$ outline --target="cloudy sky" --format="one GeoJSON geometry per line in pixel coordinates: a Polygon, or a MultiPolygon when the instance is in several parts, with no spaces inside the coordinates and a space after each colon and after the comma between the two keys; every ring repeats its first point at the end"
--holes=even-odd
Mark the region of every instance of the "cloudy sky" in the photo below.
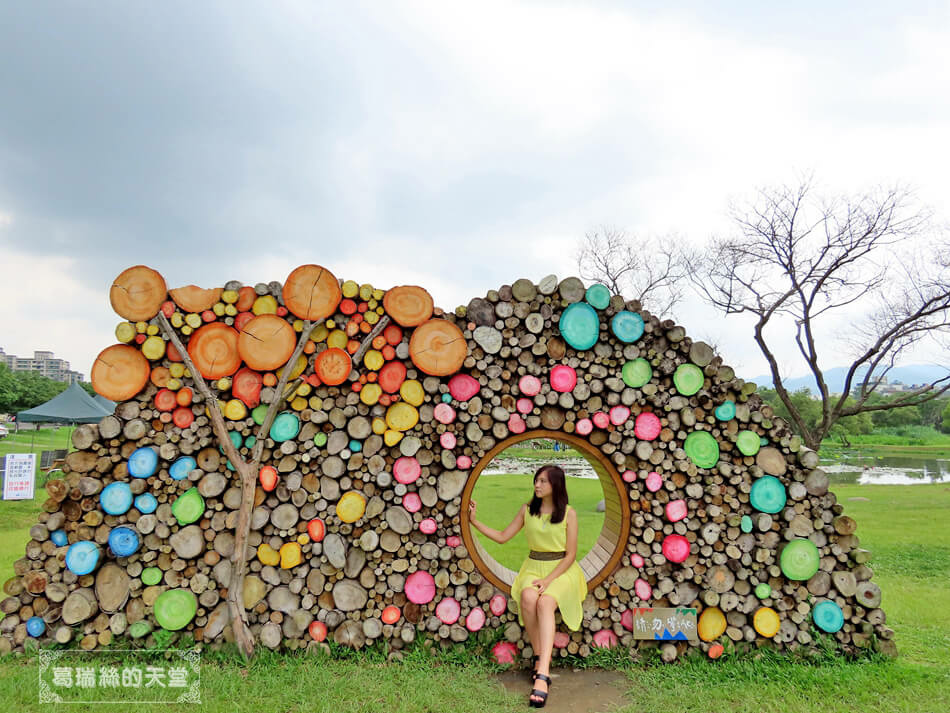
{"type": "MultiPolygon", "coordinates": [[[[128,265],[145,263],[161,271],[170,285],[282,280],[295,265],[316,261],[345,278],[378,285],[423,284],[446,309],[519,278],[574,274],[576,240],[592,227],[607,223],[649,238],[674,232],[695,245],[728,229],[727,206],[759,185],[787,182],[810,170],[827,190],[852,192],[880,183],[906,182],[942,221],[950,218],[950,15],[947,2],[680,2],[671,10],[640,2],[161,2],[52,2],[0,3],[0,277],[5,293],[0,310],[0,347],[17,355],[50,348],[87,376],[96,353],[114,341],[108,290],[112,278],[128,265]]],[[[717,343],[728,361],[749,377],[766,372],[743,321],[721,319],[693,300],[676,315],[690,333],[717,343]]]]}

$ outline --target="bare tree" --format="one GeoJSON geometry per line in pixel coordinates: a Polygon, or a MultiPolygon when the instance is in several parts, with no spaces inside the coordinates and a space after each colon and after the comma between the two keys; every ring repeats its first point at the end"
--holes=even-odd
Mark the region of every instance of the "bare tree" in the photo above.
{"type": "Polygon", "coordinates": [[[622,230],[604,226],[596,230],[587,232],[579,242],[576,257],[579,273],[583,280],[601,282],[615,294],[630,295],[655,314],[667,316],[682,299],[685,293],[687,260],[679,240],[672,236],[663,239],[642,241],[622,230]]]}
{"type": "Polygon", "coordinates": [[[946,261],[915,258],[929,236],[929,214],[916,206],[909,192],[900,188],[873,191],[859,196],[828,198],[817,197],[810,179],[797,185],[760,189],[754,199],[731,210],[737,232],[726,238],[713,238],[707,250],[692,257],[691,277],[707,301],[727,315],[745,313],[754,317],[754,340],[769,365],[775,388],[807,446],[817,449],[839,419],[865,412],[917,405],[938,397],[950,389],[950,374],[885,403],[868,403],[869,398],[908,350],[926,337],[942,338],[950,326],[950,285],[946,261]],[[775,350],[783,336],[790,335],[816,382],[822,413],[817,423],[808,423],[785,389],[775,350]],[[825,379],[825,370],[844,355],[850,360],[842,394],[832,394],[825,379]],[[828,338],[833,331],[840,339],[828,338]],[[828,341],[841,342],[833,348],[828,341]]]}

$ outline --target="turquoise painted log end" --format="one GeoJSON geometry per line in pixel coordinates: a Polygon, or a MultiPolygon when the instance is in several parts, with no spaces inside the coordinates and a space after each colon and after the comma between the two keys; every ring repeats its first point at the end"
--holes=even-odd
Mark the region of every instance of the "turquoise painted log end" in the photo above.
{"type": "Polygon", "coordinates": [[[130,485],[122,480],[108,484],[100,493],[100,505],[105,513],[112,515],[120,515],[124,514],[131,508],[133,501],[133,496],[130,485]]]}
{"type": "Polygon", "coordinates": [[[755,509],[765,513],[774,514],[783,509],[787,501],[787,497],[784,485],[776,477],[767,475],[758,478],[753,482],[750,492],[750,503],[755,509]]]}
{"type": "Polygon", "coordinates": [[[628,343],[636,342],[644,333],[644,320],[640,314],[624,310],[615,314],[611,321],[611,329],[613,333],[621,342],[628,343]]]}
{"type": "Polygon", "coordinates": [[[151,447],[142,447],[135,450],[128,459],[128,471],[131,476],[138,478],[146,478],[150,477],[155,473],[158,463],[158,455],[157,450],[151,447]]]}
{"type": "Polygon", "coordinates": [[[596,310],[585,302],[578,302],[570,305],[563,311],[559,323],[559,331],[567,343],[577,351],[584,351],[593,347],[599,338],[600,320],[596,310]]]}
{"type": "Polygon", "coordinates": [[[182,456],[175,461],[169,469],[169,474],[174,480],[178,481],[186,479],[191,472],[197,468],[196,460],[192,457],[188,456],[182,456]]]}
{"type": "Polygon", "coordinates": [[[605,309],[610,303],[610,292],[608,288],[601,284],[593,284],[587,290],[585,296],[586,302],[596,309],[601,310],[605,309]]]}
{"type": "Polygon", "coordinates": [[[133,530],[127,527],[116,527],[110,533],[108,539],[108,545],[110,549],[116,557],[127,557],[133,554],[139,549],[140,541],[138,534],[133,530]]]}
{"type": "Polygon", "coordinates": [[[83,540],[75,543],[70,546],[66,553],[65,560],[66,567],[74,574],[81,576],[90,573],[95,570],[99,563],[101,551],[98,545],[91,541],[83,540]]]}

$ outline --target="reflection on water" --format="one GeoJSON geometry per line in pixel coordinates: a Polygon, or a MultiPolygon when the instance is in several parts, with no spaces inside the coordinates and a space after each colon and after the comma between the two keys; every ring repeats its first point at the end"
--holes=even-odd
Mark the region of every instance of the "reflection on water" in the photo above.
{"type": "Polygon", "coordinates": [[[516,474],[532,474],[543,465],[552,464],[560,466],[564,471],[566,476],[590,479],[597,479],[597,475],[591,465],[582,457],[563,459],[554,459],[547,461],[495,457],[482,471],[482,475],[516,474]]]}
{"type": "MultiPolygon", "coordinates": [[[[836,458],[822,458],[820,468],[828,474],[831,483],[893,485],[906,485],[940,483],[950,483],[950,460],[940,459],[925,459],[905,457],[879,457],[857,454],[847,454],[836,458]]],[[[482,475],[495,475],[517,473],[532,473],[545,462],[512,458],[496,458],[482,471],[482,475]]],[[[568,476],[596,479],[597,475],[589,463],[584,458],[553,459],[554,464],[561,466],[568,476]]]]}
{"type": "Polygon", "coordinates": [[[950,482],[950,461],[943,459],[925,459],[895,456],[878,457],[865,454],[849,455],[833,459],[823,458],[820,467],[829,475],[831,482],[838,483],[899,485],[908,485],[950,482]]]}

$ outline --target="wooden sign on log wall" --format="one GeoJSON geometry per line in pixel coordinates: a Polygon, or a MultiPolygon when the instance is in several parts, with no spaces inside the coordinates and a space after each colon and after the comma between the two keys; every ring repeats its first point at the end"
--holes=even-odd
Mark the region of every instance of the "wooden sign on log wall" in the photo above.
{"type": "Polygon", "coordinates": [[[698,641],[697,612],[696,608],[636,608],[631,610],[633,616],[632,623],[634,638],[640,640],[659,640],[670,641],[683,640],[698,641]]]}

